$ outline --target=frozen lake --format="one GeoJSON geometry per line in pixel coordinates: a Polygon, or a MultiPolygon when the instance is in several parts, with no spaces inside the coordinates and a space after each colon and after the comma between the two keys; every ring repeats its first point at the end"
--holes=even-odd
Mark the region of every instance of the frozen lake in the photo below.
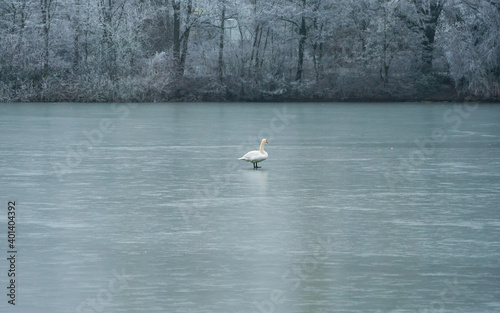
{"type": "Polygon", "coordinates": [[[405,312],[500,312],[500,105],[409,104],[278,104],[0,104],[1,145],[0,155],[1,241],[0,282],[4,291],[0,301],[0,310],[12,309],[8,302],[7,202],[16,200],[16,307],[8,312],[39,313],[96,312],[261,313],[405,312]],[[251,164],[236,159],[248,151],[257,149],[263,136],[268,139],[269,158],[255,171],[251,164]]]}

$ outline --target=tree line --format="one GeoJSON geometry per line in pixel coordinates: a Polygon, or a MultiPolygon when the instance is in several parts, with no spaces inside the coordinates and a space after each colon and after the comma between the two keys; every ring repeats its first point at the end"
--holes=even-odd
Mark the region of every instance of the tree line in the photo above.
{"type": "Polygon", "coordinates": [[[499,100],[500,94],[500,0],[175,0],[0,0],[0,101],[193,101],[384,100],[499,100]]]}

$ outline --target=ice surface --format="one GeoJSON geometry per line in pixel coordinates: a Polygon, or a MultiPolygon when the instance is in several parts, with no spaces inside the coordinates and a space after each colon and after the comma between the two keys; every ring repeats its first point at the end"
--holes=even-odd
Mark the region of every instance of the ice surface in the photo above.
{"type": "MultiPolygon", "coordinates": [[[[135,107],[120,103],[113,108],[128,107],[129,115],[114,113],[111,104],[2,104],[0,166],[2,204],[14,198],[18,204],[18,301],[15,312],[63,313],[70,312],[284,312],[288,313],[341,312],[426,312],[496,312],[500,302],[500,161],[500,106],[483,105],[470,113],[456,130],[442,116],[453,105],[409,104],[278,104],[146,104],[135,107]],[[257,149],[262,136],[267,138],[269,157],[257,171],[249,164],[236,160],[245,151],[257,149]],[[430,140],[435,129],[440,129],[448,136],[439,142],[430,140]],[[414,141],[427,139],[426,151],[421,150],[414,141]],[[111,123],[113,129],[106,133],[99,126],[111,123]],[[397,175],[392,187],[385,173],[397,175]],[[411,165],[400,168],[405,159],[411,165]]],[[[3,257],[1,273],[6,277],[6,261],[3,257]]],[[[0,308],[8,307],[5,296],[0,308]]]]}

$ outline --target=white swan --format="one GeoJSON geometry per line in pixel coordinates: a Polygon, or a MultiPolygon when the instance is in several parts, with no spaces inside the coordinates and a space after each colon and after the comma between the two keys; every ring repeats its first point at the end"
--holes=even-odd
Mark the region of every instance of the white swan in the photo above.
{"type": "Polygon", "coordinates": [[[239,158],[239,160],[243,160],[248,162],[252,162],[254,166],[254,169],[260,168],[256,163],[261,162],[267,159],[268,155],[268,154],[264,149],[264,144],[269,142],[264,138],[261,142],[259,151],[255,150],[251,151],[245,154],[243,157],[239,158]]]}

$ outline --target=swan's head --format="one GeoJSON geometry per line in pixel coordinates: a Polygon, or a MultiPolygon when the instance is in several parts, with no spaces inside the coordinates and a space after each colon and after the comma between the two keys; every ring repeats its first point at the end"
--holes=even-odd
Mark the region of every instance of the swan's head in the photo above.
{"type": "Polygon", "coordinates": [[[267,139],[263,138],[265,139],[262,139],[261,143],[268,143],[267,139]]]}

